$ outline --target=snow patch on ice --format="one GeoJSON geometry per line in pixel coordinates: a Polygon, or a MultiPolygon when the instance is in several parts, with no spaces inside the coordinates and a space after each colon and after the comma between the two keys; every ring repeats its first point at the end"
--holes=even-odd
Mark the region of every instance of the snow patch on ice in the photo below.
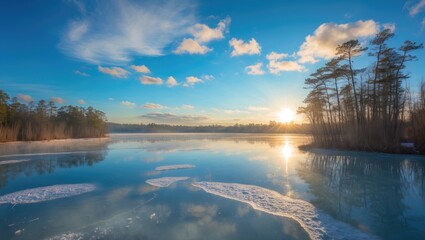
{"type": "Polygon", "coordinates": [[[11,204],[26,204],[35,203],[52,200],[78,195],[89,192],[95,190],[96,186],[92,184],[66,184],[64,185],[57,185],[35,188],[20,191],[1,196],[0,197],[0,204],[10,203],[11,204]]]}
{"type": "Polygon", "coordinates": [[[145,182],[153,186],[158,187],[167,187],[174,183],[178,181],[186,180],[190,178],[188,177],[164,177],[160,178],[157,178],[145,180],[147,181],[145,182]]]}
{"type": "Polygon", "coordinates": [[[192,168],[196,167],[194,165],[186,164],[180,164],[176,165],[172,165],[160,166],[154,169],[157,171],[165,171],[170,170],[183,169],[192,168]]]}
{"type": "Polygon", "coordinates": [[[26,162],[30,161],[30,159],[21,159],[19,160],[10,160],[0,161],[0,165],[6,165],[19,163],[26,162]]]}
{"type": "Polygon", "coordinates": [[[255,209],[261,211],[274,215],[291,218],[299,223],[309,235],[311,239],[378,239],[377,237],[363,232],[345,223],[336,220],[327,214],[320,210],[310,203],[302,200],[295,199],[282,195],[277,192],[257,186],[232,183],[210,182],[196,182],[191,185],[200,188],[209,193],[249,204],[255,209]]]}
{"type": "Polygon", "coordinates": [[[84,239],[84,235],[81,233],[75,232],[77,233],[70,232],[69,233],[59,234],[61,235],[56,235],[52,237],[45,239],[48,240],[82,240],[84,239]]]}

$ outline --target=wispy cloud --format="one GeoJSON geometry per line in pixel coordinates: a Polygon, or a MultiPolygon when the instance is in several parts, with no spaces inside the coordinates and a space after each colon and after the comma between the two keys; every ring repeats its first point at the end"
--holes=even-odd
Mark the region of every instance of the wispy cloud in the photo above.
{"type": "Polygon", "coordinates": [[[117,78],[127,78],[127,77],[130,73],[124,69],[119,67],[112,67],[110,68],[99,66],[98,67],[99,72],[101,72],[117,78]]]}
{"type": "Polygon", "coordinates": [[[87,73],[79,70],[75,70],[74,73],[81,76],[87,77],[90,75],[87,73]]]}
{"type": "Polygon", "coordinates": [[[250,65],[245,68],[245,71],[248,73],[246,74],[255,75],[263,75],[265,73],[262,69],[262,67],[263,63],[255,63],[257,64],[250,65]]]}
{"type": "Polygon", "coordinates": [[[56,103],[60,104],[64,103],[64,100],[60,97],[53,97],[49,98],[52,99],[50,100],[56,103]]]}
{"type": "Polygon", "coordinates": [[[194,38],[184,38],[182,42],[174,52],[174,53],[179,54],[205,54],[213,50],[213,49],[206,46],[205,44],[211,41],[225,38],[224,37],[224,34],[227,30],[231,21],[232,20],[228,17],[219,22],[216,28],[211,28],[204,24],[196,24],[189,28],[189,32],[194,38]]]}
{"type": "Polygon", "coordinates": [[[160,104],[152,103],[145,103],[145,104],[141,106],[141,108],[150,109],[161,109],[166,108],[166,107],[160,104]]]}
{"type": "Polygon", "coordinates": [[[195,107],[191,105],[182,105],[181,108],[184,109],[194,109],[195,107]]]}
{"type": "Polygon", "coordinates": [[[182,85],[185,87],[190,87],[195,85],[195,84],[203,82],[203,80],[199,78],[192,76],[190,76],[186,78],[186,82],[182,85]]]}
{"type": "Polygon", "coordinates": [[[410,16],[415,16],[423,10],[425,9],[425,0],[421,0],[419,1],[415,4],[409,8],[409,12],[410,16]]]}
{"type": "Polygon", "coordinates": [[[59,45],[63,52],[73,57],[83,61],[98,64],[121,64],[126,63],[132,60],[134,55],[143,56],[155,56],[164,54],[164,48],[186,33],[189,26],[193,25],[194,21],[194,6],[187,1],[130,1],[122,0],[118,1],[108,0],[98,1],[97,0],[92,12],[88,12],[77,19],[70,22],[67,30],[63,36],[59,45]]]}
{"type": "Polygon", "coordinates": [[[133,108],[137,105],[136,104],[132,102],[128,101],[122,101],[119,103],[123,106],[133,108]]]}
{"type": "MultiPolygon", "coordinates": [[[[317,62],[319,58],[330,59],[335,56],[336,48],[338,45],[353,39],[370,37],[376,34],[379,30],[379,24],[372,20],[365,21],[359,21],[345,24],[327,23],[322,24],[314,31],[313,35],[308,35],[297,54],[299,57],[299,63],[313,63],[317,62]]],[[[294,63],[290,63],[291,67],[296,67],[294,63]]]]}
{"type": "Polygon", "coordinates": [[[230,45],[233,49],[230,56],[250,55],[260,54],[261,50],[261,46],[258,43],[253,37],[249,42],[245,42],[241,39],[232,38],[229,42],[230,45]]]}
{"type": "Polygon", "coordinates": [[[240,114],[249,113],[248,111],[236,109],[227,109],[222,111],[225,113],[228,114],[240,114]]]}
{"type": "Polygon", "coordinates": [[[141,73],[145,73],[146,74],[151,72],[149,68],[144,65],[136,66],[138,65],[131,65],[130,68],[131,68],[137,72],[141,73]]]}
{"type": "Polygon", "coordinates": [[[23,92],[39,93],[41,95],[52,95],[56,93],[61,90],[56,86],[55,86],[44,84],[24,83],[12,83],[4,82],[0,80],[1,87],[4,88],[9,88],[18,89],[23,92]]]}
{"type": "Polygon", "coordinates": [[[140,77],[139,80],[142,84],[147,85],[159,85],[163,84],[163,80],[161,78],[157,77],[143,76],[144,77],[140,77]]]}
{"type": "Polygon", "coordinates": [[[215,77],[212,75],[204,75],[203,74],[202,79],[206,80],[210,81],[208,80],[213,80],[215,77]]]}
{"type": "Polygon", "coordinates": [[[167,79],[166,83],[168,87],[174,87],[178,85],[179,85],[179,84],[175,78],[171,76],[167,79]]]}
{"type": "Polygon", "coordinates": [[[89,23],[90,22],[82,20],[84,21],[78,20],[80,21],[75,21],[70,23],[69,30],[67,33],[67,38],[68,40],[73,42],[78,41],[83,37],[83,35],[87,33],[89,27],[89,23]]]}
{"type": "Polygon", "coordinates": [[[148,113],[143,115],[139,117],[143,118],[160,122],[165,123],[188,123],[199,122],[204,121],[209,119],[209,118],[205,116],[193,115],[180,115],[169,113],[148,113]]]}
{"type": "Polygon", "coordinates": [[[73,4],[77,7],[81,14],[85,15],[86,13],[86,7],[84,3],[78,0],[68,0],[68,2],[73,4]]]}
{"type": "Polygon", "coordinates": [[[245,109],[252,111],[266,111],[270,110],[270,109],[266,107],[253,106],[249,106],[245,109]]]}
{"type": "Polygon", "coordinates": [[[114,101],[114,98],[110,97],[109,96],[108,101],[114,101]]]}
{"type": "Polygon", "coordinates": [[[22,94],[18,94],[17,97],[19,99],[23,101],[28,103],[34,101],[32,97],[29,95],[22,94]]]}
{"type": "Polygon", "coordinates": [[[77,102],[82,105],[85,105],[86,104],[85,100],[81,99],[80,98],[77,102]]]}

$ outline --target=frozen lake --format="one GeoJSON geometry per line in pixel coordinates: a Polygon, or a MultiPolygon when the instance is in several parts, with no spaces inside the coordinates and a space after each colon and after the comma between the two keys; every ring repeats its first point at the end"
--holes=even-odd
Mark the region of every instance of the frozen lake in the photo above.
{"type": "Polygon", "coordinates": [[[303,135],[231,134],[133,134],[129,135],[113,135],[108,139],[76,140],[64,140],[48,142],[16,143],[0,144],[0,239],[204,239],[425,239],[425,157],[315,149],[309,152],[299,150],[298,146],[309,142],[309,138],[303,135]]]}

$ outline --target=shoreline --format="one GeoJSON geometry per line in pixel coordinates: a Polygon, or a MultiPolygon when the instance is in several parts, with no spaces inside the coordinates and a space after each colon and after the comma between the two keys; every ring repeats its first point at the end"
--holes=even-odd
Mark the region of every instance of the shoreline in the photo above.
{"type": "Polygon", "coordinates": [[[40,143],[57,142],[61,142],[79,140],[105,140],[110,139],[110,136],[108,135],[103,137],[98,137],[80,138],[65,138],[57,139],[41,140],[23,141],[16,141],[0,142],[0,145],[7,144],[27,143],[40,143]]]}
{"type": "Polygon", "coordinates": [[[398,155],[419,156],[425,156],[425,153],[418,152],[417,150],[409,148],[403,147],[400,148],[405,150],[403,151],[398,152],[392,151],[379,151],[371,149],[369,150],[365,149],[361,149],[352,147],[353,148],[346,147],[324,146],[320,145],[320,144],[311,143],[309,144],[305,144],[298,146],[298,149],[302,151],[311,152],[315,152],[312,150],[317,149],[324,150],[345,151],[355,152],[368,153],[377,153],[381,154],[398,155]]]}

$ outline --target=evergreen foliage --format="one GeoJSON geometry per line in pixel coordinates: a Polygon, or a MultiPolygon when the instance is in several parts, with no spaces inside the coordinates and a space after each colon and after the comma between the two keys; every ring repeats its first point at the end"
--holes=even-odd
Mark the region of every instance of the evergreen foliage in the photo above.
{"type": "Polygon", "coordinates": [[[104,113],[91,107],[86,108],[74,106],[63,106],[59,108],[53,101],[46,102],[45,100],[40,100],[36,105],[33,101],[27,104],[20,103],[16,97],[11,99],[4,91],[0,90],[0,142],[17,141],[25,141],[46,140],[70,138],[79,138],[102,137],[106,134],[107,130],[106,122],[106,118],[104,113]]]}

